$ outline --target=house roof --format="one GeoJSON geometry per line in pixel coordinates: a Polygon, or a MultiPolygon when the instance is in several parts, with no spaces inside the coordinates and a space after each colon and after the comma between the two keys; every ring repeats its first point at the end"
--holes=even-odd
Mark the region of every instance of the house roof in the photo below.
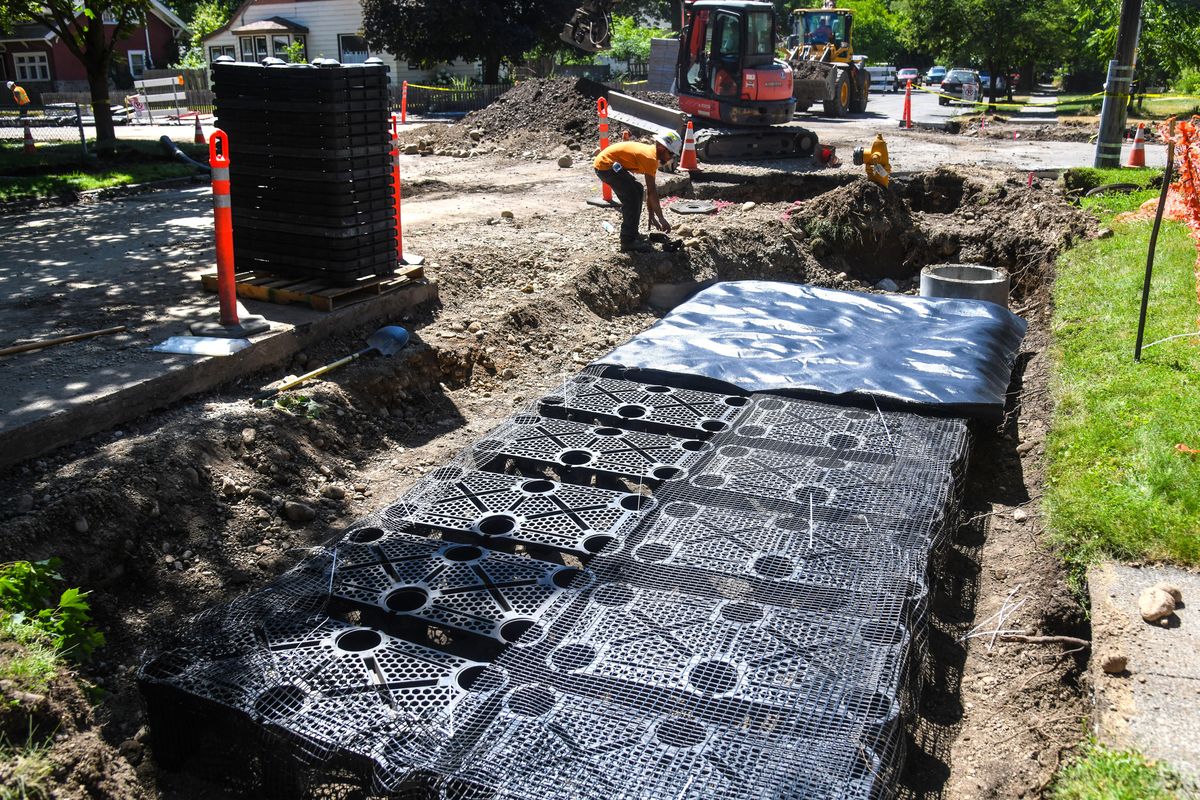
{"type": "Polygon", "coordinates": [[[270,18],[253,22],[234,29],[230,32],[236,35],[250,34],[295,33],[309,33],[309,28],[280,16],[270,18]]]}
{"type": "MultiPolygon", "coordinates": [[[[56,34],[43,24],[34,22],[13,24],[12,32],[8,34],[0,34],[0,43],[40,41],[50,41],[56,38],[56,34]]],[[[171,27],[187,31],[187,24],[159,0],[150,0],[150,10],[171,27]]]]}
{"type": "Polygon", "coordinates": [[[13,42],[46,41],[52,39],[54,35],[46,26],[39,23],[21,23],[14,25],[11,33],[0,35],[0,43],[13,42]]]}

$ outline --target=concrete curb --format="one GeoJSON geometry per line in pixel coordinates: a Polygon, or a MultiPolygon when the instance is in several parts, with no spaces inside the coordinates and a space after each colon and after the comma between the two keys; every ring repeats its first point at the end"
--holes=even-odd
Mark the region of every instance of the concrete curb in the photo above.
{"type": "Polygon", "coordinates": [[[50,197],[46,196],[22,199],[0,203],[0,216],[44,208],[62,207],[85,203],[92,203],[155,191],[179,188],[208,182],[204,176],[198,174],[150,182],[110,187],[50,197]]]}
{"type": "Polygon", "coordinates": [[[0,434],[0,468],[21,462],[192,396],[211,390],[234,379],[287,360],[298,351],[344,331],[397,317],[422,304],[436,300],[438,296],[437,283],[426,281],[350,306],[287,330],[258,339],[251,346],[231,356],[198,358],[195,362],[39,419],[0,434]]]}

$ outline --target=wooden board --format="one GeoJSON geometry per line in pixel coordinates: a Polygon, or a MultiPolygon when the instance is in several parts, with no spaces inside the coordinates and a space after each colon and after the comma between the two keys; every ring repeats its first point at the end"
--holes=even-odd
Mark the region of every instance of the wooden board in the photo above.
{"type": "MultiPolygon", "coordinates": [[[[423,278],[423,266],[403,267],[393,276],[363,278],[351,285],[337,286],[325,281],[306,278],[288,278],[260,271],[235,273],[236,295],[245,299],[282,304],[299,303],[308,305],[316,310],[327,312],[405,287],[423,278]]],[[[201,275],[202,286],[208,291],[217,292],[217,277],[215,272],[201,275]]]]}

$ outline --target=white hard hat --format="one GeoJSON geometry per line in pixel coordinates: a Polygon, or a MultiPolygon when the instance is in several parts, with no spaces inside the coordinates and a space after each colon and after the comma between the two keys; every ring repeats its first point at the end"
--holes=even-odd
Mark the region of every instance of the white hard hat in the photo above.
{"type": "Polygon", "coordinates": [[[658,133],[653,137],[655,142],[666,148],[677,158],[682,154],[683,144],[681,137],[676,133],[672,131],[658,133]]]}
{"type": "Polygon", "coordinates": [[[10,89],[14,88],[16,82],[12,81],[7,81],[6,85],[8,89],[10,89]]]}

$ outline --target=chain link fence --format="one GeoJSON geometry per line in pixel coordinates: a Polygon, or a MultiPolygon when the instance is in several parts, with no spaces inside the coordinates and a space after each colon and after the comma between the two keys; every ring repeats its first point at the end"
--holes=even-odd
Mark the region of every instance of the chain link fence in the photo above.
{"type": "Polygon", "coordinates": [[[83,153],[87,152],[85,126],[90,109],[73,102],[47,102],[39,106],[28,105],[20,109],[12,108],[0,109],[0,145],[5,147],[24,146],[28,143],[78,143],[83,153]]]}

